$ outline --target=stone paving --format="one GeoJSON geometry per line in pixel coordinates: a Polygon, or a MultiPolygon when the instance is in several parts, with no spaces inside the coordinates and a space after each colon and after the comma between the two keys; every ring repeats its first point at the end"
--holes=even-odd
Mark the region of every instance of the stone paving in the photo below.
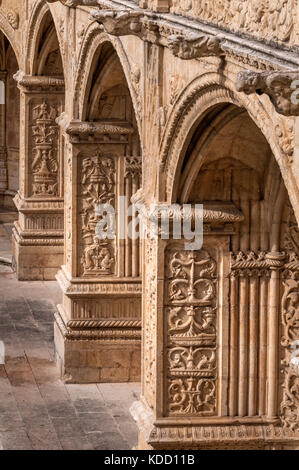
{"type": "MultiPolygon", "coordinates": [[[[0,341],[5,342],[5,364],[0,366],[0,449],[9,450],[21,449],[46,450],[94,449],[101,450],[128,450],[137,444],[137,428],[129,412],[130,405],[139,397],[139,384],[108,384],[66,385],[60,380],[54,360],[53,325],[53,314],[56,304],[60,302],[60,291],[56,282],[18,282],[10,267],[0,263],[0,341]]],[[[9,240],[12,222],[3,222],[0,215],[0,257],[7,258],[11,256],[9,240]]]]}

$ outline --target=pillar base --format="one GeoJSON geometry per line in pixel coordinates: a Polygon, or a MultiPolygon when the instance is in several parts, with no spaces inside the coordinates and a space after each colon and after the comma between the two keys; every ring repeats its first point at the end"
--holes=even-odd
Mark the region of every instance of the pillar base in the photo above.
{"type": "Polygon", "coordinates": [[[265,420],[259,417],[249,418],[240,418],[220,417],[200,419],[192,418],[185,419],[180,417],[174,418],[161,418],[155,420],[153,412],[142,399],[131,406],[131,413],[139,429],[139,438],[136,450],[292,450],[299,450],[299,433],[282,427],[279,420],[265,420]]]}
{"type": "Polygon", "coordinates": [[[141,359],[141,350],[140,327],[133,327],[125,330],[116,328],[111,329],[108,325],[111,321],[104,322],[102,327],[92,326],[98,322],[91,321],[82,321],[82,325],[75,328],[66,326],[73,323],[65,321],[65,314],[62,306],[59,305],[55,317],[54,335],[56,360],[60,370],[62,379],[67,383],[111,383],[134,382],[140,381],[141,359]],[[127,338],[130,334],[131,338],[127,338]]]}
{"type": "Polygon", "coordinates": [[[48,239],[34,238],[29,239],[21,236],[19,230],[18,223],[16,223],[13,232],[12,242],[13,260],[17,275],[17,279],[21,281],[29,280],[33,281],[38,280],[54,280],[57,273],[63,263],[64,255],[64,250],[63,239],[59,238],[46,238],[48,239]]]}

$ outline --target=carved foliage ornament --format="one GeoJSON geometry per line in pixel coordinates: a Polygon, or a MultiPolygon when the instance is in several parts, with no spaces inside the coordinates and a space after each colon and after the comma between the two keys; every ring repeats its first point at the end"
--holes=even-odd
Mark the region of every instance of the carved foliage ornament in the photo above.
{"type": "Polygon", "coordinates": [[[114,269],[114,246],[112,241],[99,239],[96,235],[96,227],[101,218],[96,212],[97,206],[101,204],[111,204],[114,208],[115,202],[115,163],[113,158],[108,157],[97,154],[95,156],[85,157],[81,159],[81,180],[80,199],[81,239],[82,250],[80,267],[83,275],[108,275],[113,273],[114,269]]]}
{"type": "MultiPolygon", "coordinates": [[[[16,30],[19,28],[19,14],[13,10],[7,10],[7,9],[2,7],[6,16],[8,22],[13,29],[16,30]]],[[[2,0],[0,2],[0,7],[2,3],[2,0]]]]}
{"type": "Polygon", "coordinates": [[[50,104],[46,100],[32,108],[33,119],[31,129],[33,146],[32,151],[33,156],[31,164],[32,176],[32,191],[34,196],[45,197],[54,196],[58,196],[58,150],[57,146],[59,130],[55,120],[58,114],[57,108],[50,104]]]}
{"type": "Polygon", "coordinates": [[[282,370],[284,378],[283,387],[283,395],[281,405],[282,421],[285,428],[289,428],[294,431],[299,431],[299,377],[298,358],[299,354],[298,350],[299,340],[299,235],[298,226],[292,208],[290,211],[284,240],[284,244],[288,257],[288,261],[285,267],[283,274],[284,279],[283,283],[284,289],[282,300],[282,320],[283,334],[281,340],[281,344],[283,349],[282,358],[282,370]]]}
{"type": "Polygon", "coordinates": [[[252,35],[256,37],[263,38],[273,41],[274,40],[294,42],[293,37],[295,32],[296,18],[296,0],[270,0],[272,1],[250,0],[243,1],[237,0],[219,0],[216,2],[204,0],[172,0],[171,12],[178,14],[191,16],[204,21],[215,24],[221,27],[227,28],[231,31],[240,32],[252,35]]]}
{"type": "Polygon", "coordinates": [[[165,308],[167,321],[168,341],[168,400],[167,407],[169,415],[182,416],[191,415],[206,416],[215,414],[216,408],[216,273],[216,263],[207,251],[194,252],[170,249],[166,256],[166,278],[167,304],[165,308]]]}
{"type": "Polygon", "coordinates": [[[285,116],[299,116],[299,94],[296,90],[299,84],[299,71],[291,72],[266,72],[260,73],[247,71],[245,72],[240,72],[237,77],[236,86],[237,91],[246,93],[247,95],[255,93],[260,95],[264,93],[268,95],[277,112],[285,116]]]}

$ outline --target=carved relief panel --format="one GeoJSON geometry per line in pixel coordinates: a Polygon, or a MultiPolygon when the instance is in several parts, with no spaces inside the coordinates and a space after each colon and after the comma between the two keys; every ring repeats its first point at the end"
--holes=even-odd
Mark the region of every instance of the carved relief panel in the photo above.
{"type": "Polygon", "coordinates": [[[141,183],[141,158],[137,156],[125,156],[125,148],[122,143],[118,146],[109,144],[98,146],[93,144],[88,153],[81,151],[78,158],[78,242],[77,271],[79,276],[90,277],[115,276],[124,278],[131,277],[138,278],[140,274],[140,248],[139,239],[133,240],[127,234],[121,237],[118,235],[119,211],[121,212],[120,220],[130,222],[132,217],[124,214],[131,202],[131,197],[139,190],[141,183]],[[107,214],[104,205],[109,205],[113,212],[107,225],[107,214]],[[126,207],[118,207],[119,196],[126,197],[126,207]],[[103,231],[101,236],[98,231],[98,227],[103,231]],[[99,208],[103,215],[99,215],[99,208]]]}
{"type": "Polygon", "coordinates": [[[287,253],[287,262],[283,274],[283,289],[281,318],[282,326],[282,332],[281,343],[282,349],[281,353],[282,359],[282,379],[283,383],[280,409],[282,417],[282,422],[284,427],[295,431],[299,431],[299,370],[296,366],[296,357],[298,357],[299,333],[299,230],[292,208],[289,212],[284,239],[284,247],[287,253]],[[291,360],[295,358],[295,362],[291,360]]]}
{"type": "Polygon", "coordinates": [[[167,334],[167,367],[168,383],[167,414],[174,416],[207,416],[216,414],[216,391],[217,369],[216,347],[217,333],[217,262],[206,248],[199,251],[185,251],[180,247],[171,246],[167,250],[165,260],[165,319],[167,334]]]}
{"type": "Polygon", "coordinates": [[[52,98],[41,97],[43,98],[32,98],[29,104],[30,114],[29,137],[29,176],[30,174],[29,193],[31,196],[41,198],[58,197],[62,197],[61,188],[61,145],[59,128],[56,122],[56,119],[62,111],[62,103],[52,98]]]}
{"type": "Polygon", "coordinates": [[[78,174],[80,179],[79,192],[79,224],[80,242],[79,265],[79,274],[85,276],[94,276],[111,275],[115,273],[115,241],[107,239],[100,239],[97,235],[96,230],[97,224],[101,221],[101,216],[97,215],[97,207],[100,205],[108,204],[115,208],[116,200],[116,191],[115,182],[117,178],[115,158],[103,155],[97,151],[93,156],[81,156],[79,163],[79,170],[78,174]]]}
{"type": "Polygon", "coordinates": [[[291,44],[296,43],[296,21],[297,17],[296,12],[296,0],[276,0],[269,2],[257,0],[240,1],[238,0],[223,0],[219,1],[193,0],[184,1],[178,0],[173,0],[171,10],[173,13],[191,16],[233,31],[246,33],[263,39],[274,40],[291,44]]]}

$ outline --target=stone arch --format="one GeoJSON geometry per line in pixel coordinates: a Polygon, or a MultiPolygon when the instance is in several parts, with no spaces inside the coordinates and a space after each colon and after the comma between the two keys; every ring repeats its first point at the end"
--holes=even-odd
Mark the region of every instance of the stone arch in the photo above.
{"type": "Polygon", "coordinates": [[[50,49],[52,44],[57,40],[59,48],[59,52],[62,63],[62,69],[65,70],[65,67],[62,41],[57,29],[55,22],[55,17],[52,13],[51,10],[46,1],[43,1],[38,3],[32,13],[29,21],[27,42],[26,47],[27,55],[26,72],[30,75],[38,75],[40,71],[40,64],[38,64],[40,58],[45,62],[45,56],[50,49]],[[38,51],[44,31],[45,24],[51,19],[52,24],[48,32],[47,41],[44,41],[41,51],[38,51]]]}
{"type": "Polygon", "coordinates": [[[14,30],[7,20],[2,11],[0,9],[0,31],[5,35],[9,42],[16,56],[19,67],[20,67],[20,58],[21,52],[20,50],[18,41],[16,39],[14,30]]]}
{"type": "Polygon", "coordinates": [[[168,202],[173,200],[176,182],[176,176],[186,150],[194,131],[209,110],[221,103],[231,103],[240,108],[244,108],[265,137],[278,164],[293,207],[299,221],[298,198],[298,189],[289,167],[289,163],[292,157],[293,151],[292,135],[293,131],[292,126],[293,122],[289,119],[280,117],[275,112],[275,117],[269,113],[260,98],[256,96],[250,97],[234,91],[234,85],[231,80],[216,73],[208,73],[194,79],[182,92],[178,98],[171,112],[163,134],[160,149],[160,191],[159,198],[168,202]]]}
{"type": "Polygon", "coordinates": [[[9,207],[14,209],[13,199],[19,188],[19,141],[20,137],[19,130],[19,119],[20,95],[14,77],[19,68],[19,62],[12,44],[4,32],[0,31],[0,84],[1,98],[0,103],[1,107],[0,156],[1,175],[0,192],[0,205],[4,207],[9,207]]]}
{"type": "MultiPolygon", "coordinates": [[[[170,154],[162,153],[162,168],[166,168],[167,190],[159,195],[169,202],[196,204],[201,203],[204,207],[203,248],[189,251],[172,240],[166,250],[164,269],[166,298],[164,339],[168,337],[168,331],[176,331],[167,344],[167,349],[170,353],[165,392],[164,416],[178,417],[182,412],[189,417],[210,415],[236,417],[278,417],[285,426],[289,425],[293,405],[288,398],[291,388],[286,381],[282,387],[281,364],[289,355],[280,336],[284,328],[283,319],[288,313],[287,298],[295,287],[292,281],[294,261],[298,259],[298,227],[293,222],[293,211],[287,195],[286,185],[279,164],[284,163],[289,153],[275,154],[279,143],[269,144],[278,135],[265,128],[267,112],[262,108],[258,117],[251,103],[245,107],[232,90],[217,84],[209,84],[185,107],[186,119],[182,116],[173,127],[172,139],[169,144],[170,154]],[[194,299],[182,293],[181,287],[185,284],[186,275],[185,266],[208,254],[218,265],[216,290],[210,289],[215,326],[217,366],[211,354],[212,367],[218,370],[212,382],[207,381],[207,407],[184,407],[177,397],[188,393],[184,380],[171,379],[179,360],[176,354],[181,346],[180,335],[196,337],[198,333],[176,329],[180,325],[188,325],[190,311],[196,316],[193,309],[194,299]],[[235,214],[235,223],[225,223],[225,217],[235,214]],[[177,310],[177,305],[184,305],[185,311],[177,310]],[[200,108],[201,120],[196,119],[200,108]],[[180,256],[183,261],[176,263],[180,256]]],[[[188,363],[179,366],[186,376],[195,363],[191,367],[188,363]]],[[[204,346],[196,344],[196,352],[190,347],[188,359],[204,346]]],[[[190,283],[196,291],[196,282],[201,283],[200,279],[194,282],[193,270],[190,283]]],[[[156,264],[160,265],[164,247],[161,242],[161,252],[156,264]]],[[[203,382],[191,381],[194,389],[203,382]]],[[[208,288],[200,299],[206,301],[208,288]]]]}
{"type": "Polygon", "coordinates": [[[90,83],[93,66],[96,62],[101,48],[104,43],[110,43],[115,51],[121,65],[130,92],[138,128],[139,134],[141,134],[141,124],[140,105],[138,102],[138,94],[141,78],[139,74],[130,63],[121,42],[118,38],[110,36],[103,31],[98,23],[93,23],[86,29],[80,49],[77,70],[76,74],[74,98],[73,102],[74,110],[74,117],[81,120],[84,114],[84,104],[90,83]]]}

